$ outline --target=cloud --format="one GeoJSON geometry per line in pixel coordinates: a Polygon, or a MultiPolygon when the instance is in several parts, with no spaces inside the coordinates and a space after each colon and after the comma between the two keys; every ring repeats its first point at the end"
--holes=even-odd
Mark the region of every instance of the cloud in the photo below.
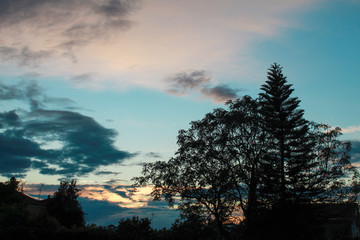
{"type": "Polygon", "coordinates": [[[4,47],[0,47],[0,56],[1,60],[6,61],[11,61],[13,60],[17,62],[19,66],[26,66],[37,67],[41,61],[42,61],[51,57],[53,52],[49,51],[39,50],[37,51],[31,50],[27,47],[18,48],[4,47]]]}
{"type": "Polygon", "coordinates": [[[13,132],[7,131],[0,134],[0,143],[1,147],[0,152],[0,175],[7,177],[14,176],[23,178],[26,174],[26,173],[30,168],[32,164],[32,158],[42,159],[44,160],[53,156],[52,152],[43,150],[38,143],[21,137],[22,136],[17,136],[13,132]]]}
{"type": "MultiPolygon", "coordinates": [[[[116,226],[120,219],[125,218],[131,218],[132,216],[147,217],[152,220],[152,225],[157,228],[170,227],[177,217],[179,217],[179,212],[173,209],[169,209],[167,202],[162,201],[152,202],[148,194],[152,189],[148,187],[144,188],[140,188],[135,193],[132,186],[125,185],[117,186],[91,185],[84,185],[78,184],[77,187],[81,188],[79,200],[83,210],[86,214],[86,220],[88,224],[94,223],[101,226],[113,224],[116,226]]],[[[24,188],[25,193],[36,198],[39,197],[40,189],[42,189],[41,194],[41,199],[47,198],[47,195],[52,195],[58,189],[59,185],[37,184],[26,184],[24,188]]]]}
{"type": "Polygon", "coordinates": [[[70,111],[44,110],[39,109],[30,113],[28,116],[31,119],[24,124],[23,132],[26,137],[35,137],[44,141],[59,141],[63,143],[62,147],[57,153],[57,157],[46,162],[50,165],[55,165],[59,168],[42,168],[40,173],[47,174],[53,174],[70,175],[75,173],[80,174],[86,174],[94,171],[100,166],[107,166],[113,164],[120,163],[125,159],[131,158],[135,155],[125,151],[120,151],[113,146],[117,134],[115,130],[105,128],[99,124],[93,119],[78,113],[70,111]]]}
{"type": "Polygon", "coordinates": [[[85,46],[92,41],[99,39],[105,39],[112,36],[112,32],[125,30],[131,28],[132,22],[126,18],[140,6],[138,0],[108,0],[104,1],[88,0],[76,0],[78,1],[66,0],[59,1],[51,0],[35,0],[31,1],[23,0],[14,1],[10,0],[4,0],[0,2],[0,32],[7,37],[0,41],[0,56],[3,61],[13,61],[22,66],[29,66],[36,67],[43,60],[51,57],[55,58],[63,56],[68,57],[74,62],[78,62],[74,50],[85,46]],[[14,38],[15,31],[19,34],[14,38]],[[36,39],[36,41],[30,39],[36,39]]]}
{"type": "Polygon", "coordinates": [[[120,179],[113,179],[109,180],[103,182],[108,185],[112,185],[119,184],[121,182],[126,182],[126,180],[120,179]]]}
{"type": "Polygon", "coordinates": [[[154,158],[162,158],[161,154],[154,152],[150,152],[144,155],[147,157],[154,158]]]}
{"type": "Polygon", "coordinates": [[[167,91],[171,94],[176,95],[185,95],[196,92],[201,94],[203,97],[211,99],[217,103],[223,103],[228,100],[232,100],[240,96],[237,94],[240,90],[232,88],[229,86],[224,84],[213,86],[212,79],[211,75],[205,71],[201,71],[197,70],[199,71],[182,72],[174,75],[166,79],[166,81],[170,86],[167,91]]]}
{"type": "Polygon", "coordinates": [[[116,175],[121,174],[119,172],[107,171],[98,171],[93,174],[98,175],[116,175]]]}
{"type": "MultiPolygon", "coordinates": [[[[225,73],[228,78],[248,79],[257,64],[250,57],[251,44],[278,36],[284,29],[298,26],[295,20],[300,12],[314,7],[319,0],[269,1],[261,0],[257,1],[231,0],[220,1],[190,0],[179,1],[155,0],[138,1],[134,0],[79,0],[75,1],[69,0],[56,1],[52,0],[2,0],[0,4],[0,54],[2,70],[8,74],[28,72],[34,68],[44,76],[68,76],[62,79],[75,77],[76,80],[91,80],[91,84],[80,84],[84,88],[99,88],[124,89],[137,86],[164,91],[169,91],[169,84],[163,79],[184,69],[200,69],[211,70],[218,84],[225,84],[217,77],[225,73]],[[88,76],[89,68],[92,73],[88,76]]],[[[182,81],[178,81],[180,88],[172,88],[178,94],[182,94],[191,88],[192,84],[202,84],[202,82],[191,82],[188,86],[185,77],[182,81]]],[[[79,84],[74,80],[73,84],[79,84]]]]}
{"type": "Polygon", "coordinates": [[[20,125],[20,120],[18,115],[17,115],[15,110],[12,110],[12,111],[0,113],[0,129],[4,127],[16,127],[20,125]]]}
{"type": "Polygon", "coordinates": [[[213,99],[216,102],[225,102],[228,100],[233,100],[239,97],[238,92],[241,90],[232,88],[227,85],[217,85],[219,86],[211,87],[206,87],[201,90],[202,94],[206,97],[213,99]]]}
{"type": "Polygon", "coordinates": [[[74,176],[85,175],[89,173],[94,172],[101,166],[105,166],[121,163],[123,160],[132,158],[135,154],[125,151],[120,150],[114,146],[115,140],[117,133],[114,129],[109,129],[102,126],[92,118],[77,112],[66,110],[60,110],[46,109],[48,103],[58,103],[61,107],[61,102],[65,102],[63,106],[67,106],[66,99],[48,97],[38,86],[36,82],[32,81],[10,85],[0,83],[0,99],[7,100],[20,100],[29,103],[29,110],[22,110],[20,116],[16,110],[0,113],[0,127],[3,131],[0,134],[0,163],[1,167],[0,174],[4,176],[9,176],[9,174],[22,174],[22,177],[31,168],[40,170],[40,174],[68,176],[74,176]]]}
{"type": "Polygon", "coordinates": [[[343,128],[342,129],[342,133],[352,133],[359,132],[360,130],[360,126],[349,126],[351,127],[343,128]]]}
{"type": "Polygon", "coordinates": [[[207,73],[204,71],[193,71],[189,72],[186,72],[178,73],[171,77],[167,79],[167,82],[169,82],[170,86],[169,92],[173,94],[180,95],[186,94],[187,91],[200,88],[211,81],[211,76],[207,73]]]}
{"type": "Polygon", "coordinates": [[[360,163],[360,141],[350,141],[352,148],[350,153],[351,157],[351,161],[354,163],[360,163]]]}

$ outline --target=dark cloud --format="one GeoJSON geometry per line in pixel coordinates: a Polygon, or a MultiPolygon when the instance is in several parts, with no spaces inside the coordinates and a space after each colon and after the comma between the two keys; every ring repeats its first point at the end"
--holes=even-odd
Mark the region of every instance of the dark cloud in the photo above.
{"type": "Polygon", "coordinates": [[[120,179],[110,179],[112,180],[108,180],[104,182],[106,184],[111,186],[106,186],[105,184],[104,188],[107,189],[112,189],[112,185],[119,184],[119,182],[127,182],[126,180],[120,179]]]}
{"type": "Polygon", "coordinates": [[[74,80],[72,81],[79,82],[87,82],[92,81],[93,75],[95,75],[91,73],[87,73],[85,74],[77,75],[72,78],[74,80]]]}
{"type": "Polygon", "coordinates": [[[84,211],[87,215],[87,223],[94,223],[98,225],[103,226],[112,224],[116,226],[121,218],[132,218],[133,216],[137,216],[141,218],[145,218],[146,217],[152,220],[152,227],[160,229],[165,227],[170,228],[175,219],[179,217],[179,211],[173,209],[169,209],[166,202],[149,202],[148,207],[136,208],[127,208],[118,206],[117,204],[105,201],[98,201],[80,197],[79,200],[84,211]]]}
{"type": "Polygon", "coordinates": [[[156,158],[162,158],[162,156],[158,153],[154,152],[150,152],[144,155],[147,157],[156,158]]]}
{"type": "Polygon", "coordinates": [[[6,47],[2,46],[4,47],[0,47],[0,56],[1,60],[6,61],[16,61],[19,66],[25,66],[36,67],[43,61],[53,56],[51,51],[39,50],[38,51],[29,49],[30,48],[26,46],[24,47],[13,48],[15,47],[6,47]]]}
{"type": "Polygon", "coordinates": [[[350,154],[351,156],[351,161],[355,163],[356,163],[360,162],[360,141],[350,141],[351,143],[351,148],[352,146],[350,154]]]}
{"type": "Polygon", "coordinates": [[[63,106],[75,104],[76,103],[72,100],[68,98],[51,97],[45,95],[44,98],[44,103],[49,104],[51,104],[63,106]]]}
{"type": "Polygon", "coordinates": [[[11,176],[19,176],[19,173],[23,178],[28,170],[30,170],[32,163],[32,158],[35,158],[45,160],[54,156],[52,151],[46,151],[42,149],[39,144],[31,140],[18,136],[14,132],[10,131],[6,131],[0,134],[0,175],[8,177],[11,176]]]}
{"type": "Polygon", "coordinates": [[[106,16],[114,17],[118,16],[122,16],[127,15],[130,11],[134,9],[135,5],[133,0],[122,1],[116,0],[108,0],[110,1],[106,1],[105,4],[101,5],[102,6],[97,7],[97,9],[100,14],[104,14],[106,16]]]}
{"type": "Polygon", "coordinates": [[[170,85],[169,92],[174,94],[181,95],[185,94],[190,90],[198,89],[199,88],[207,84],[211,81],[211,76],[207,73],[204,71],[193,71],[191,72],[184,72],[176,74],[166,80],[170,85]]]}
{"type": "Polygon", "coordinates": [[[149,162],[136,162],[134,163],[126,164],[122,164],[122,166],[142,166],[148,163],[149,162]]]}
{"type": "Polygon", "coordinates": [[[21,100],[25,99],[25,95],[22,88],[21,90],[19,87],[19,85],[9,85],[5,84],[0,81],[0,100],[21,100]]]}
{"type": "Polygon", "coordinates": [[[238,98],[238,93],[240,90],[232,88],[226,85],[217,85],[219,86],[211,87],[206,87],[201,90],[202,94],[206,97],[213,99],[217,102],[224,102],[228,100],[232,100],[238,98]]]}
{"type": "Polygon", "coordinates": [[[114,129],[109,129],[102,126],[92,118],[84,115],[77,112],[65,110],[49,110],[44,108],[48,102],[57,103],[72,101],[67,99],[47,97],[34,81],[29,83],[17,84],[9,86],[0,82],[0,99],[7,100],[21,100],[29,103],[30,107],[30,111],[18,115],[15,110],[7,112],[0,113],[0,127],[4,129],[0,136],[0,162],[1,167],[0,174],[5,175],[15,173],[25,174],[30,168],[39,169],[41,174],[58,175],[65,176],[84,175],[96,171],[98,167],[121,163],[123,160],[131,158],[136,155],[125,151],[121,151],[114,146],[115,140],[117,133],[114,129]],[[51,145],[55,142],[61,145],[53,149],[51,145]],[[44,144],[50,146],[45,149],[43,148],[44,144]]]}
{"type": "Polygon", "coordinates": [[[135,155],[124,151],[120,151],[113,146],[117,134],[115,130],[105,128],[99,124],[94,119],[75,112],[67,111],[45,110],[37,110],[28,115],[34,119],[25,123],[24,130],[25,135],[44,139],[48,141],[61,141],[63,145],[56,158],[48,162],[56,165],[61,168],[55,171],[53,168],[43,169],[43,174],[52,174],[56,173],[66,175],[73,173],[87,174],[95,170],[100,166],[105,166],[121,162],[125,159],[133,157],[135,155]],[[69,159],[65,163],[64,159],[69,159]]]}
{"type": "MultiPolygon", "coordinates": [[[[135,193],[130,190],[134,188],[128,185],[118,186],[118,187],[98,185],[78,185],[76,186],[83,190],[80,193],[79,201],[86,216],[86,220],[88,224],[94,223],[101,226],[110,225],[110,224],[117,225],[120,219],[125,218],[132,218],[132,216],[147,217],[152,220],[152,226],[156,228],[171,227],[171,225],[179,215],[179,211],[173,209],[169,209],[167,202],[161,201],[155,201],[157,202],[150,201],[144,198],[134,197],[135,193]],[[104,200],[96,200],[92,199],[92,196],[99,197],[104,190],[118,195],[126,199],[125,202],[110,202],[104,196],[104,200]],[[128,200],[133,203],[142,203],[142,207],[126,206],[129,202],[128,200]]],[[[36,198],[46,199],[48,194],[51,195],[58,190],[59,185],[38,184],[25,184],[25,193],[36,198]],[[42,190],[40,196],[40,188],[42,190]]]]}
{"type": "Polygon", "coordinates": [[[211,99],[215,102],[222,103],[239,97],[238,95],[239,89],[232,88],[225,84],[221,85],[213,86],[211,82],[212,78],[207,72],[203,71],[193,71],[191,72],[185,72],[176,74],[166,80],[170,86],[169,85],[168,93],[176,95],[183,95],[188,94],[192,92],[199,92],[203,96],[211,99]]]}
{"type": "Polygon", "coordinates": [[[7,127],[15,127],[20,126],[20,121],[19,117],[16,112],[17,111],[13,110],[12,111],[0,113],[0,128],[7,127]]]}
{"type": "Polygon", "coordinates": [[[73,22],[74,27],[83,21],[79,16],[89,14],[94,14],[104,17],[97,19],[96,24],[88,25],[92,27],[99,25],[103,27],[108,20],[106,17],[110,17],[114,19],[121,20],[134,10],[138,9],[139,5],[139,0],[107,0],[103,1],[91,0],[79,0],[75,1],[71,0],[30,0],[32,1],[24,0],[2,0],[0,3],[0,18],[2,21],[2,25],[12,25],[24,22],[28,22],[43,27],[58,26],[69,19],[73,20],[74,19],[78,21],[73,22]]]}
{"type": "Polygon", "coordinates": [[[95,175],[116,175],[120,174],[120,172],[106,171],[97,171],[96,173],[95,171],[95,175]]]}
{"type": "Polygon", "coordinates": [[[0,81],[0,99],[3,100],[18,100],[27,101],[32,109],[36,109],[42,106],[43,98],[47,95],[44,95],[42,91],[43,91],[38,85],[36,81],[20,81],[19,83],[11,85],[4,84],[4,83],[0,81]]]}
{"type": "Polygon", "coordinates": [[[48,104],[50,104],[62,107],[70,108],[70,106],[76,103],[72,100],[67,98],[51,97],[46,95],[43,90],[38,84],[35,80],[24,80],[12,85],[6,84],[0,81],[0,100],[19,100],[28,102],[32,110],[35,110],[43,107],[48,104]]]}

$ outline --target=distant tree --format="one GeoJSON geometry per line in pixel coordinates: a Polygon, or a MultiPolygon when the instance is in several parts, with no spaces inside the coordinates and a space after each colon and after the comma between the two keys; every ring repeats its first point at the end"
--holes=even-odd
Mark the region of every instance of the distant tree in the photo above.
{"type": "Polygon", "coordinates": [[[16,179],[17,178],[13,177],[8,181],[4,182],[0,182],[0,206],[5,203],[10,204],[21,201],[21,199],[19,193],[19,192],[23,192],[23,185],[21,181],[16,179]]]}
{"type": "Polygon", "coordinates": [[[115,229],[115,231],[121,239],[146,240],[151,239],[152,233],[153,231],[151,227],[151,220],[147,218],[140,218],[135,216],[130,219],[131,218],[121,219],[118,224],[118,225],[115,229]]]}
{"type": "Polygon", "coordinates": [[[306,200],[308,202],[315,202],[326,203],[348,201],[352,202],[357,201],[358,191],[359,174],[357,168],[352,165],[350,161],[351,157],[350,156],[351,146],[350,142],[340,140],[341,133],[341,129],[337,127],[333,128],[325,124],[318,124],[312,123],[311,128],[311,133],[315,141],[315,145],[313,151],[314,159],[311,159],[312,163],[311,171],[310,171],[305,174],[307,181],[300,182],[297,188],[301,198],[306,200]]]}
{"type": "Polygon", "coordinates": [[[79,193],[81,190],[77,188],[75,179],[70,182],[66,181],[61,181],[58,191],[54,193],[54,197],[48,200],[48,204],[47,205],[49,214],[54,217],[64,226],[68,228],[75,226],[85,226],[84,213],[78,200],[79,193]]]}

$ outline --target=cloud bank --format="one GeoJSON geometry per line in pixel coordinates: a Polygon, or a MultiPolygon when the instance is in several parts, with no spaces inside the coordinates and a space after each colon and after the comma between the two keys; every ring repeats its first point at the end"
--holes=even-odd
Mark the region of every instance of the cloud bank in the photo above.
{"type": "MultiPolygon", "coordinates": [[[[151,187],[145,187],[139,188],[135,192],[132,186],[126,185],[117,185],[113,184],[101,185],[83,185],[79,184],[77,185],[81,190],[79,200],[83,209],[86,214],[86,220],[88,224],[94,223],[98,225],[108,225],[112,224],[116,225],[121,218],[130,218],[134,216],[145,217],[152,219],[153,226],[159,228],[170,227],[174,220],[179,217],[179,212],[174,209],[169,209],[167,202],[155,202],[151,201],[151,197],[148,195],[151,191],[151,187]]],[[[52,195],[58,189],[58,185],[38,184],[25,184],[25,193],[34,197],[38,198],[41,188],[41,198],[43,199],[47,198],[47,195],[52,195]]]]}
{"type": "Polygon", "coordinates": [[[22,82],[21,84],[9,85],[0,82],[0,99],[4,101],[18,100],[25,102],[29,105],[29,109],[16,109],[0,113],[0,145],[2,146],[0,150],[0,175],[8,177],[13,176],[20,177],[24,177],[29,170],[36,169],[42,174],[66,176],[76,176],[85,175],[93,172],[95,173],[100,166],[107,166],[121,163],[123,160],[132,158],[135,154],[125,151],[118,150],[114,145],[115,139],[118,133],[113,129],[109,129],[102,126],[92,118],[71,110],[45,109],[49,102],[66,105],[73,102],[66,99],[48,97],[38,86],[36,82],[22,82]]]}

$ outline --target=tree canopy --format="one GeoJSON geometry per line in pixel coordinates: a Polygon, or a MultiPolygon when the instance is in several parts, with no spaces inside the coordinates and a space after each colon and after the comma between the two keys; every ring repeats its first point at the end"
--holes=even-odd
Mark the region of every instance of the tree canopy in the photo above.
{"type": "Polygon", "coordinates": [[[172,206],[177,206],[184,215],[196,214],[210,221],[214,221],[218,227],[220,238],[224,236],[224,225],[234,222],[235,216],[242,212],[250,236],[256,229],[255,225],[270,212],[278,215],[282,220],[278,223],[283,225],[289,215],[286,211],[295,211],[294,205],[298,209],[305,204],[323,203],[355,200],[354,187],[357,183],[357,170],[351,165],[349,153],[351,147],[349,143],[339,140],[341,129],[311,122],[304,118],[304,110],[299,108],[300,100],[292,95],[294,90],[283,74],[281,65],[273,64],[268,70],[268,79],[262,87],[257,100],[247,96],[227,103],[227,109],[219,108],[208,114],[201,120],[191,122],[189,130],[180,130],[177,143],[179,147],[174,157],[169,160],[146,164],[143,168],[142,175],[134,179],[137,185],[153,185],[152,197],[156,200],[165,199],[172,206]]]}
{"type": "Polygon", "coordinates": [[[73,226],[85,226],[84,212],[83,212],[80,204],[77,199],[81,190],[77,188],[75,179],[70,181],[71,182],[65,181],[61,181],[58,191],[54,193],[54,197],[48,200],[49,201],[47,205],[48,211],[50,215],[54,217],[64,226],[69,228],[73,226]]]}

